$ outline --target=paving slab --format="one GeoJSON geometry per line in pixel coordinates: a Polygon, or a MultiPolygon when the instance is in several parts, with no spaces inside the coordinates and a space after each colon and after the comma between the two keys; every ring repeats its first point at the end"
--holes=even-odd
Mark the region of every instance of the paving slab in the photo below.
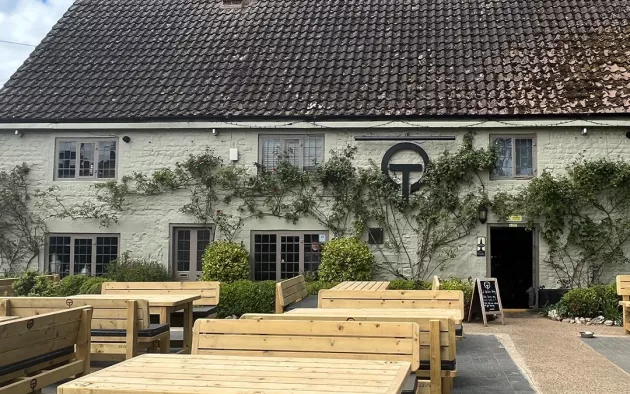
{"type": "Polygon", "coordinates": [[[536,393],[527,379],[524,373],[516,364],[503,344],[493,335],[471,335],[467,334],[465,338],[457,343],[457,376],[454,380],[453,394],[462,394],[466,393],[477,394],[515,394],[536,393]]]}
{"type": "Polygon", "coordinates": [[[630,337],[596,337],[594,338],[582,338],[582,341],[610,361],[626,372],[630,374],[630,337]]]}

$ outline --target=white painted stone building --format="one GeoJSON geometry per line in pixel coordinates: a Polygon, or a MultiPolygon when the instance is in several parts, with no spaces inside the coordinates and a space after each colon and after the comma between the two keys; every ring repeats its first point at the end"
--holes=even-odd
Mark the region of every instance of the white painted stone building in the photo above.
{"type": "MultiPolygon", "coordinates": [[[[513,146],[503,151],[503,170],[514,172],[498,179],[486,173],[483,181],[491,195],[498,190],[512,190],[543,171],[561,172],[577,158],[630,158],[630,98],[629,40],[616,43],[618,56],[603,56],[608,49],[592,38],[605,33],[599,23],[628,22],[627,11],[612,16],[605,10],[589,10],[591,18],[584,22],[587,6],[564,11],[536,2],[526,9],[506,2],[489,6],[487,13],[460,7],[462,0],[446,5],[381,1],[329,5],[338,12],[332,19],[316,19],[319,11],[308,2],[255,1],[243,6],[226,6],[220,1],[191,1],[190,9],[181,9],[174,0],[155,6],[178,21],[178,26],[166,23],[135,2],[114,11],[108,5],[91,1],[78,1],[0,92],[0,169],[7,170],[24,162],[31,168],[29,179],[32,191],[57,187],[64,204],[76,205],[94,197],[93,184],[138,172],[149,173],[210,149],[224,160],[255,170],[254,162],[265,163],[262,146],[269,137],[281,145],[295,143],[302,156],[326,160],[330,152],[350,145],[358,147],[357,165],[367,165],[370,159],[379,162],[395,141],[356,141],[357,136],[396,137],[455,137],[454,141],[416,141],[431,157],[459,147],[466,131],[476,131],[475,146],[485,147],[499,139],[513,146]],[[591,49],[584,61],[603,70],[603,75],[573,67],[574,54],[553,49],[565,40],[591,49]],[[363,29],[371,14],[391,17],[373,23],[369,34],[363,29]],[[584,30],[563,27],[560,20],[579,21],[584,30]],[[543,54],[530,44],[534,40],[550,51],[543,54]],[[434,35],[437,22],[449,35],[434,35]],[[284,40],[278,41],[276,31],[285,32],[284,40]],[[541,23],[538,15],[555,16],[541,23]],[[445,22],[440,16],[443,12],[453,16],[445,22]],[[580,95],[582,83],[589,93],[580,95]],[[330,26],[346,26],[340,32],[330,26]],[[135,25],[133,34],[124,28],[135,25]]],[[[47,241],[37,261],[39,270],[49,270],[52,257],[66,262],[71,273],[88,262],[93,273],[100,274],[109,260],[124,251],[161,261],[180,278],[196,279],[197,250],[221,236],[214,225],[208,231],[178,209],[187,197],[181,191],[138,200],[113,224],[104,228],[97,220],[47,219],[47,241]]],[[[525,231],[522,219],[503,224],[490,212],[489,218],[462,241],[457,255],[438,275],[464,278],[502,275],[492,270],[492,254],[512,252],[523,258],[521,286],[558,287],[556,275],[543,262],[546,251],[536,231],[525,231]],[[486,256],[477,257],[478,237],[486,237],[486,256]],[[506,249],[505,237],[520,240],[506,249]]],[[[249,219],[237,236],[252,253],[252,270],[262,269],[254,252],[257,243],[282,243],[294,256],[283,255],[279,245],[274,260],[298,258],[302,268],[306,259],[318,260],[310,244],[331,238],[330,232],[315,220],[304,218],[294,225],[281,218],[249,219]]],[[[402,163],[413,156],[394,158],[402,163]]]]}

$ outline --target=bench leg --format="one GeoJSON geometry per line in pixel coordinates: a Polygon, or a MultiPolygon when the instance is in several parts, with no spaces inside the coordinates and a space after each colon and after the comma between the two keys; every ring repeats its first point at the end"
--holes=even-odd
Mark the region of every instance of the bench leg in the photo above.
{"type": "MultiPolygon", "coordinates": [[[[160,341],[159,345],[161,353],[170,353],[170,331],[169,335],[159,340],[160,341]]],[[[164,307],[160,309],[160,324],[170,324],[170,309],[164,307]]]]}
{"type": "Polygon", "coordinates": [[[442,394],[441,359],[440,329],[440,320],[430,320],[430,381],[431,385],[430,392],[432,394],[442,394]]]}
{"type": "Polygon", "coordinates": [[[442,394],[450,394],[453,387],[453,378],[451,377],[442,377],[441,382],[442,380],[442,394]]]}

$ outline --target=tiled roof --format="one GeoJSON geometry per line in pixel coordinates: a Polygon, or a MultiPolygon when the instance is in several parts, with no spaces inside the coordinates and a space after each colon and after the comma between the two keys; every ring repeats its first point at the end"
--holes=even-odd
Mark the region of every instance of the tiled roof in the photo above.
{"type": "Polygon", "coordinates": [[[78,0],[0,92],[0,120],[108,120],[190,117],[346,117],[523,115],[615,113],[630,113],[630,0],[253,0],[245,8],[225,8],[219,0],[78,0]]]}

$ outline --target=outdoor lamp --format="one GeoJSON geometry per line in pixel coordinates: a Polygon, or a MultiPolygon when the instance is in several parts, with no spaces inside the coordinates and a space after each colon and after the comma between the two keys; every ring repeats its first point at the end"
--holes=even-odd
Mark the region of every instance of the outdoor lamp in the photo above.
{"type": "Polygon", "coordinates": [[[487,219],[488,209],[485,205],[481,205],[479,208],[478,213],[478,218],[481,224],[482,224],[486,223],[487,219]]]}

